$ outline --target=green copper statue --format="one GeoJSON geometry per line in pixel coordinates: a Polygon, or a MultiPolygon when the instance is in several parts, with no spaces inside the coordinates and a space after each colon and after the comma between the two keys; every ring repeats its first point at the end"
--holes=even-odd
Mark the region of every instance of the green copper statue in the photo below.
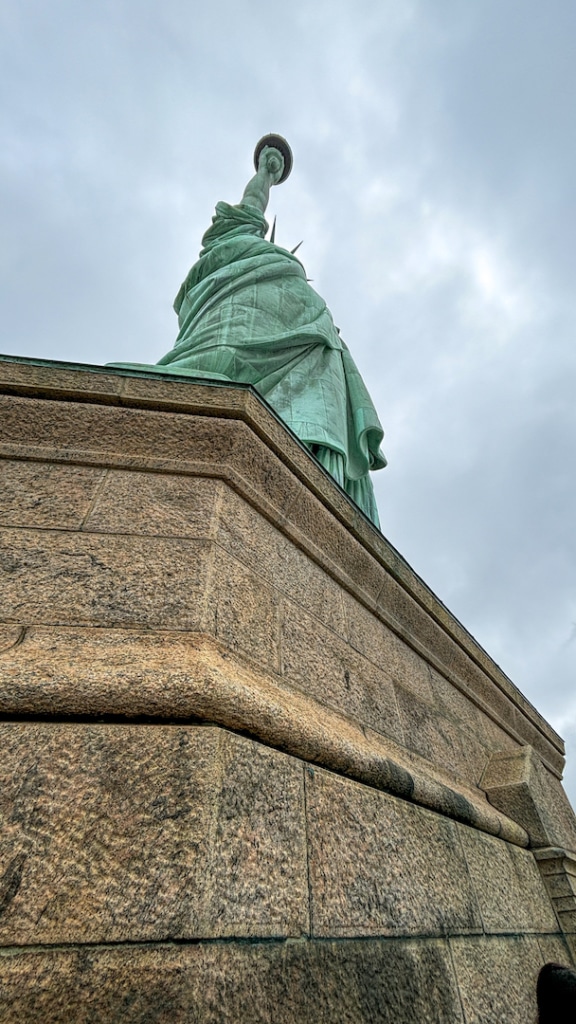
{"type": "Polygon", "coordinates": [[[265,238],[268,226],[264,216],[271,186],[284,181],[290,172],[292,159],[289,146],[280,136],[267,136],[258,144],[255,155],[256,173],[246,186],[239,206],[218,202],[212,223],[202,239],[203,250],[181,287],[174,304],[181,327],[174,346],[155,367],[138,364],[112,364],[199,377],[251,383],[374,523],[380,525],[369,471],[383,468],[387,463],[379,447],[384,434],[368,392],[323,300],[309,285],[304,268],[296,256],[265,238]]]}

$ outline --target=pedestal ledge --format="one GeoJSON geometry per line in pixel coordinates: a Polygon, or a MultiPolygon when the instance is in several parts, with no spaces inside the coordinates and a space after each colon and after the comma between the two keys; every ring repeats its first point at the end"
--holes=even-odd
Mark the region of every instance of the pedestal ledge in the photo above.
{"type": "Polygon", "coordinates": [[[348,718],[289,686],[254,670],[210,638],[199,635],[189,639],[178,633],[149,634],[114,630],[51,630],[32,628],[14,651],[5,654],[0,663],[0,717],[36,717],[160,721],[207,722],[239,732],[284,752],[415,803],[520,846],[529,844],[524,829],[490,805],[480,790],[453,779],[438,767],[372,730],[366,730],[348,718]]]}

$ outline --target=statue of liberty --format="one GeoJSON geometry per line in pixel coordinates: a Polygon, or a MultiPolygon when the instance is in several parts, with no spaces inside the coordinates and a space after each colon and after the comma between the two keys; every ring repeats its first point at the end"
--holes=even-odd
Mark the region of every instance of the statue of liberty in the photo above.
{"type": "Polygon", "coordinates": [[[255,151],[256,173],[248,183],[238,206],[219,201],[212,223],[204,235],[200,255],[178,292],[174,305],[181,327],[173,348],[154,366],[117,363],[113,365],[252,384],[368,517],[379,526],[378,514],[369,471],[383,468],[387,463],[380,447],[384,432],[359,372],[322,298],[311,287],[298,257],[265,238],[269,227],[264,215],[268,203],[270,187],[287,179],[293,159],[287,142],[278,135],[262,138],[255,151]]]}

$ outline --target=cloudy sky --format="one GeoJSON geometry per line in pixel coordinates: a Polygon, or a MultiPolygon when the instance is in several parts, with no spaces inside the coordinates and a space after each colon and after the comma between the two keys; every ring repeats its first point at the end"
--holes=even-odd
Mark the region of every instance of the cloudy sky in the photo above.
{"type": "Polygon", "coordinates": [[[236,203],[251,172],[254,143],[267,131],[280,132],[291,142],[296,162],[289,182],[273,191],[269,213],[278,215],[277,242],[290,248],[304,238],[299,254],[363,372],[385,428],[389,467],[374,477],[384,533],[568,742],[567,790],[576,803],[576,419],[575,180],[576,8],[566,0],[291,0],[287,3],[175,0],[3,0],[0,9],[0,124],[2,352],[95,364],[113,360],[154,362],[171,347],[177,331],[171,304],[219,198],[236,203]]]}

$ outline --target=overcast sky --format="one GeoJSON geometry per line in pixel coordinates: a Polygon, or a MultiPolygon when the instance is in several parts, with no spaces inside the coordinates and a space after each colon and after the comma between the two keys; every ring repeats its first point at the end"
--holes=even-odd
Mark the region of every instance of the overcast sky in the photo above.
{"type": "Polygon", "coordinates": [[[172,301],[197,252],[217,199],[237,202],[251,174],[254,143],[269,130],[285,134],[294,151],[294,172],[284,185],[273,190],[269,213],[278,215],[277,242],[290,248],[304,238],[299,254],[364,375],[384,426],[388,468],[374,476],[383,532],[568,742],[567,790],[576,803],[576,418],[575,183],[576,7],[567,0],[291,0],[287,3],[162,0],[2,0],[0,15],[1,230],[0,265],[4,353],[94,363],[113,361],[156,362],[172,345],[178,331],[172,301]]]}

